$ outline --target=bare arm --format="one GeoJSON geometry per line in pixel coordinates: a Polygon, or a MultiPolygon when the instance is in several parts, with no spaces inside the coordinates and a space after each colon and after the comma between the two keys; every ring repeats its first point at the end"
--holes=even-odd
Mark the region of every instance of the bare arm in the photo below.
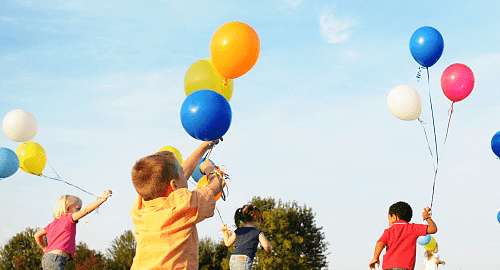
{"type": "Polygon", "coordinates": [[[380,264],[379,258],[381,253],[385,247],[385,243],[381,242],[377,242],[375,249],[374,256],[374,257],[370,263],[369,265],[370,269],[375,269],[376,266],[375,265],[379,266],[380,264]]]}
{"type": "Polygon", "coordinates": [[[422,212],[422,217],[427,221],[428,225],[427,230],[427,234],[433,234],[437,232],[437,227],[433,220],[432,219],[432,213],[430,208],[428,207],[427,206],[424,210],[423,214],[422,212]]]}
{"type": "Polygon", "coordinates": [[[47,234],[45,230],[44,229],[40,229],[42,230],[37,231],[34,236],[36,242],[41,249],[42,249],[44,253],[47,247],[47,246],[43,240],[43,236],[45,236],[47,234]]]}
{"type": "Polygon", "coordinates": [[[437,227],[435,223],[432,219],[431,217],[430,217],[426,219],[427,223],[428,221],[427,234],[435,234],[437,231],[437,227]]]}
{"type": "Polygon", "coordinates": [[[236,238],[236,234],[231,232],[231,231],[227,229],[227,225],[225,224],[224,224],[222,229],[224,233],[224,242],[227,247],[230,247],[235,242],[236,238]]]}
{"type": "Polygon", "coordinates": [[[271,246],[267,240],[263,232],[262,231],[259,235],[259,241],[262,246],[267,253],[267,256],[270,256],[272,251],[272,247],[271,246]]]}
{"type": "Polygon", "coordinates": [[[103,195],[104,196],[93,203],[89,204],[79,211],[72,214],[72,217],[73,221],[77,221],[82,218],[96,209],[102,204],[110,197],[112,193],[111,190],[106,190],[103,195]]]}
{"type": "Polygon", "coordinates": [[[213,144],[218,144],[219,140],[215,140],[217,141],[205,141],[187,158],[181,165],[184,174],[187,180],[193,173],[201,159],[205,153],[205,152],[211,148],[213,144]]]}
{"type": "MultiPolygon", "coordinates": [[[[207,160],[200,165],[200,169],[202,173],[207,175],[209,182],[209,184],[205,186],[207,187],[212,190],[212,191],[214,195],[215,196],[221,192],[222,188],[225,184],[223,179],[219,179],[216,174],[215,169],[211,162],[207,160]]],[[[221,174],[219,176],[222,178],[221,174]]]]}

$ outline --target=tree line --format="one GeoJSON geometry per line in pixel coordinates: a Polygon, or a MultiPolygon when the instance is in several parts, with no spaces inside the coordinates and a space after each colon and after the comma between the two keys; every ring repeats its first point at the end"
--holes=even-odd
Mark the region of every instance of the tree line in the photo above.
{"type": "MultiPolygon", "coordinates": [[[[300,206],[295,202],[284,203],[271,198],[254,197],[249,203],[259,207],[264,216],[264,224],[260,226],[273,248],[273,254],[268,257],[263,249],[259,249],[254,260],[253,269],[260,270],[288,269],[299,270],[327,269],[326,257],[327,245],[322,227],[316,225],[313,210],[305,206],[300,206]]],[[[104,253],[90,248],[83,241],[77,244],[74,260],[69,261],[66,267],[67,270],[126,270],[130,269],[135,252],[136,244],[132,231],[128,230],[121,235],[114,239],[104,253]]],[[[41,260],[44,252],[39,248],[34,239],[37,228],[27,228],[13,237],[12,237],[5,246],[0,247],[0,270],[41,270],[41,260]]],[[[228,247],[220,240],[214,240],[208,237],[200,239],[198,244],[199,270],[229,270],[229,259],[234,246],[228,247]]]]}

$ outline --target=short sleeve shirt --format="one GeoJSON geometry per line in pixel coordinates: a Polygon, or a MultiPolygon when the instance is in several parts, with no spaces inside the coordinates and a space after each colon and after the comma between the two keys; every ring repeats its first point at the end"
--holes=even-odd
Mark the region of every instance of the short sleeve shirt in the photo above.
{"type": "Polygon", "coordinates": [[[183,188],[173,192],[167,197],[161,197],[151,200],[145,202],[139,195],[131,211],[131,214],[135,229],[135,238],[137,243],[136,252],[131,270],[168,269],[198,269],[198,253],[197,255],[198,236],[196,224],[206,218],[213,216],[215,207],[215,199],[212,191],[207,188],[197,189],[192,192],[187,189],[183,188]]]}
{"type": "Polygon", "coordinates": [[[72,213],[61,216],[59,219],[54,219],[51,223],[44,228],[47,234],[47,242],[48,244],[45,253],[48,253],[54,250],[60,250],[64,251],[68,253],[73,257],[74,257],[76,246],[76,224],[72,218],[72,213]]]}
{"type": "Polygon", "coordinates": [[[398,220],[393,222],[392,226],[385,230],[382,236],[378,241],[386,244],[386,252],[383,258],[382,268],[385,269],[395,268],[414,269],[416,254],[416,241],[419,236],[426,236],[428,225],[408,223],[408,222],[402,220],[398,220]]]}
{"type": "Polygon", "coordinates": [[[237,255],[248,255],[252,261],[256,253],[259,242],[259,236],[262,230],[254,227],[241,227],[236,229],[234,233],[236,234],[235,248],[232,254],[237,255]]]}

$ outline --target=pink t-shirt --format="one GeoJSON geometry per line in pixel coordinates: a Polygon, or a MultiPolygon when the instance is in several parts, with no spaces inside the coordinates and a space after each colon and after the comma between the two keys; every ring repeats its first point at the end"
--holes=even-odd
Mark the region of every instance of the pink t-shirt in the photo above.
{"type": "Polygon", "coordinates": [[[76,244],[76,223],[74,223],[72,217],[71,213],[60,217],[59,219],[54,219],[48,226],[44,228],[47,234],[47,239],[48,245],[46,249],[45,253],[48,253],[54,250],[60,250],[64,251],[68,253],[73,257],[75,252],[76,244]]]}
{"type": "Polygon", "coordinates": [[[408,222],[402,220],[398,220],[392,223],[392,226],[385,230],[382,236],[378,241],[386,244],[386,252],[383,259],[382,269],[400,268],[409,269],[414,269],[416,253],[416,241],[419,236],[426,236],[428,225],[408,223],[408,222]]]}

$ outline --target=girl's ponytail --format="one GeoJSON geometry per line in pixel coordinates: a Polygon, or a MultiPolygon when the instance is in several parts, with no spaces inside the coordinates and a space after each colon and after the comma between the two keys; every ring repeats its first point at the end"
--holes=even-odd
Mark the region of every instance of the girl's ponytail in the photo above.
{"type": "Polygon", "coordinates": [[[239,228],[240,224],[240,222],[241,222],[245,221],[243,219],[243,215],[242,208],[238,208],[235,212],[234,218],[236,227],[239,228]]]}

